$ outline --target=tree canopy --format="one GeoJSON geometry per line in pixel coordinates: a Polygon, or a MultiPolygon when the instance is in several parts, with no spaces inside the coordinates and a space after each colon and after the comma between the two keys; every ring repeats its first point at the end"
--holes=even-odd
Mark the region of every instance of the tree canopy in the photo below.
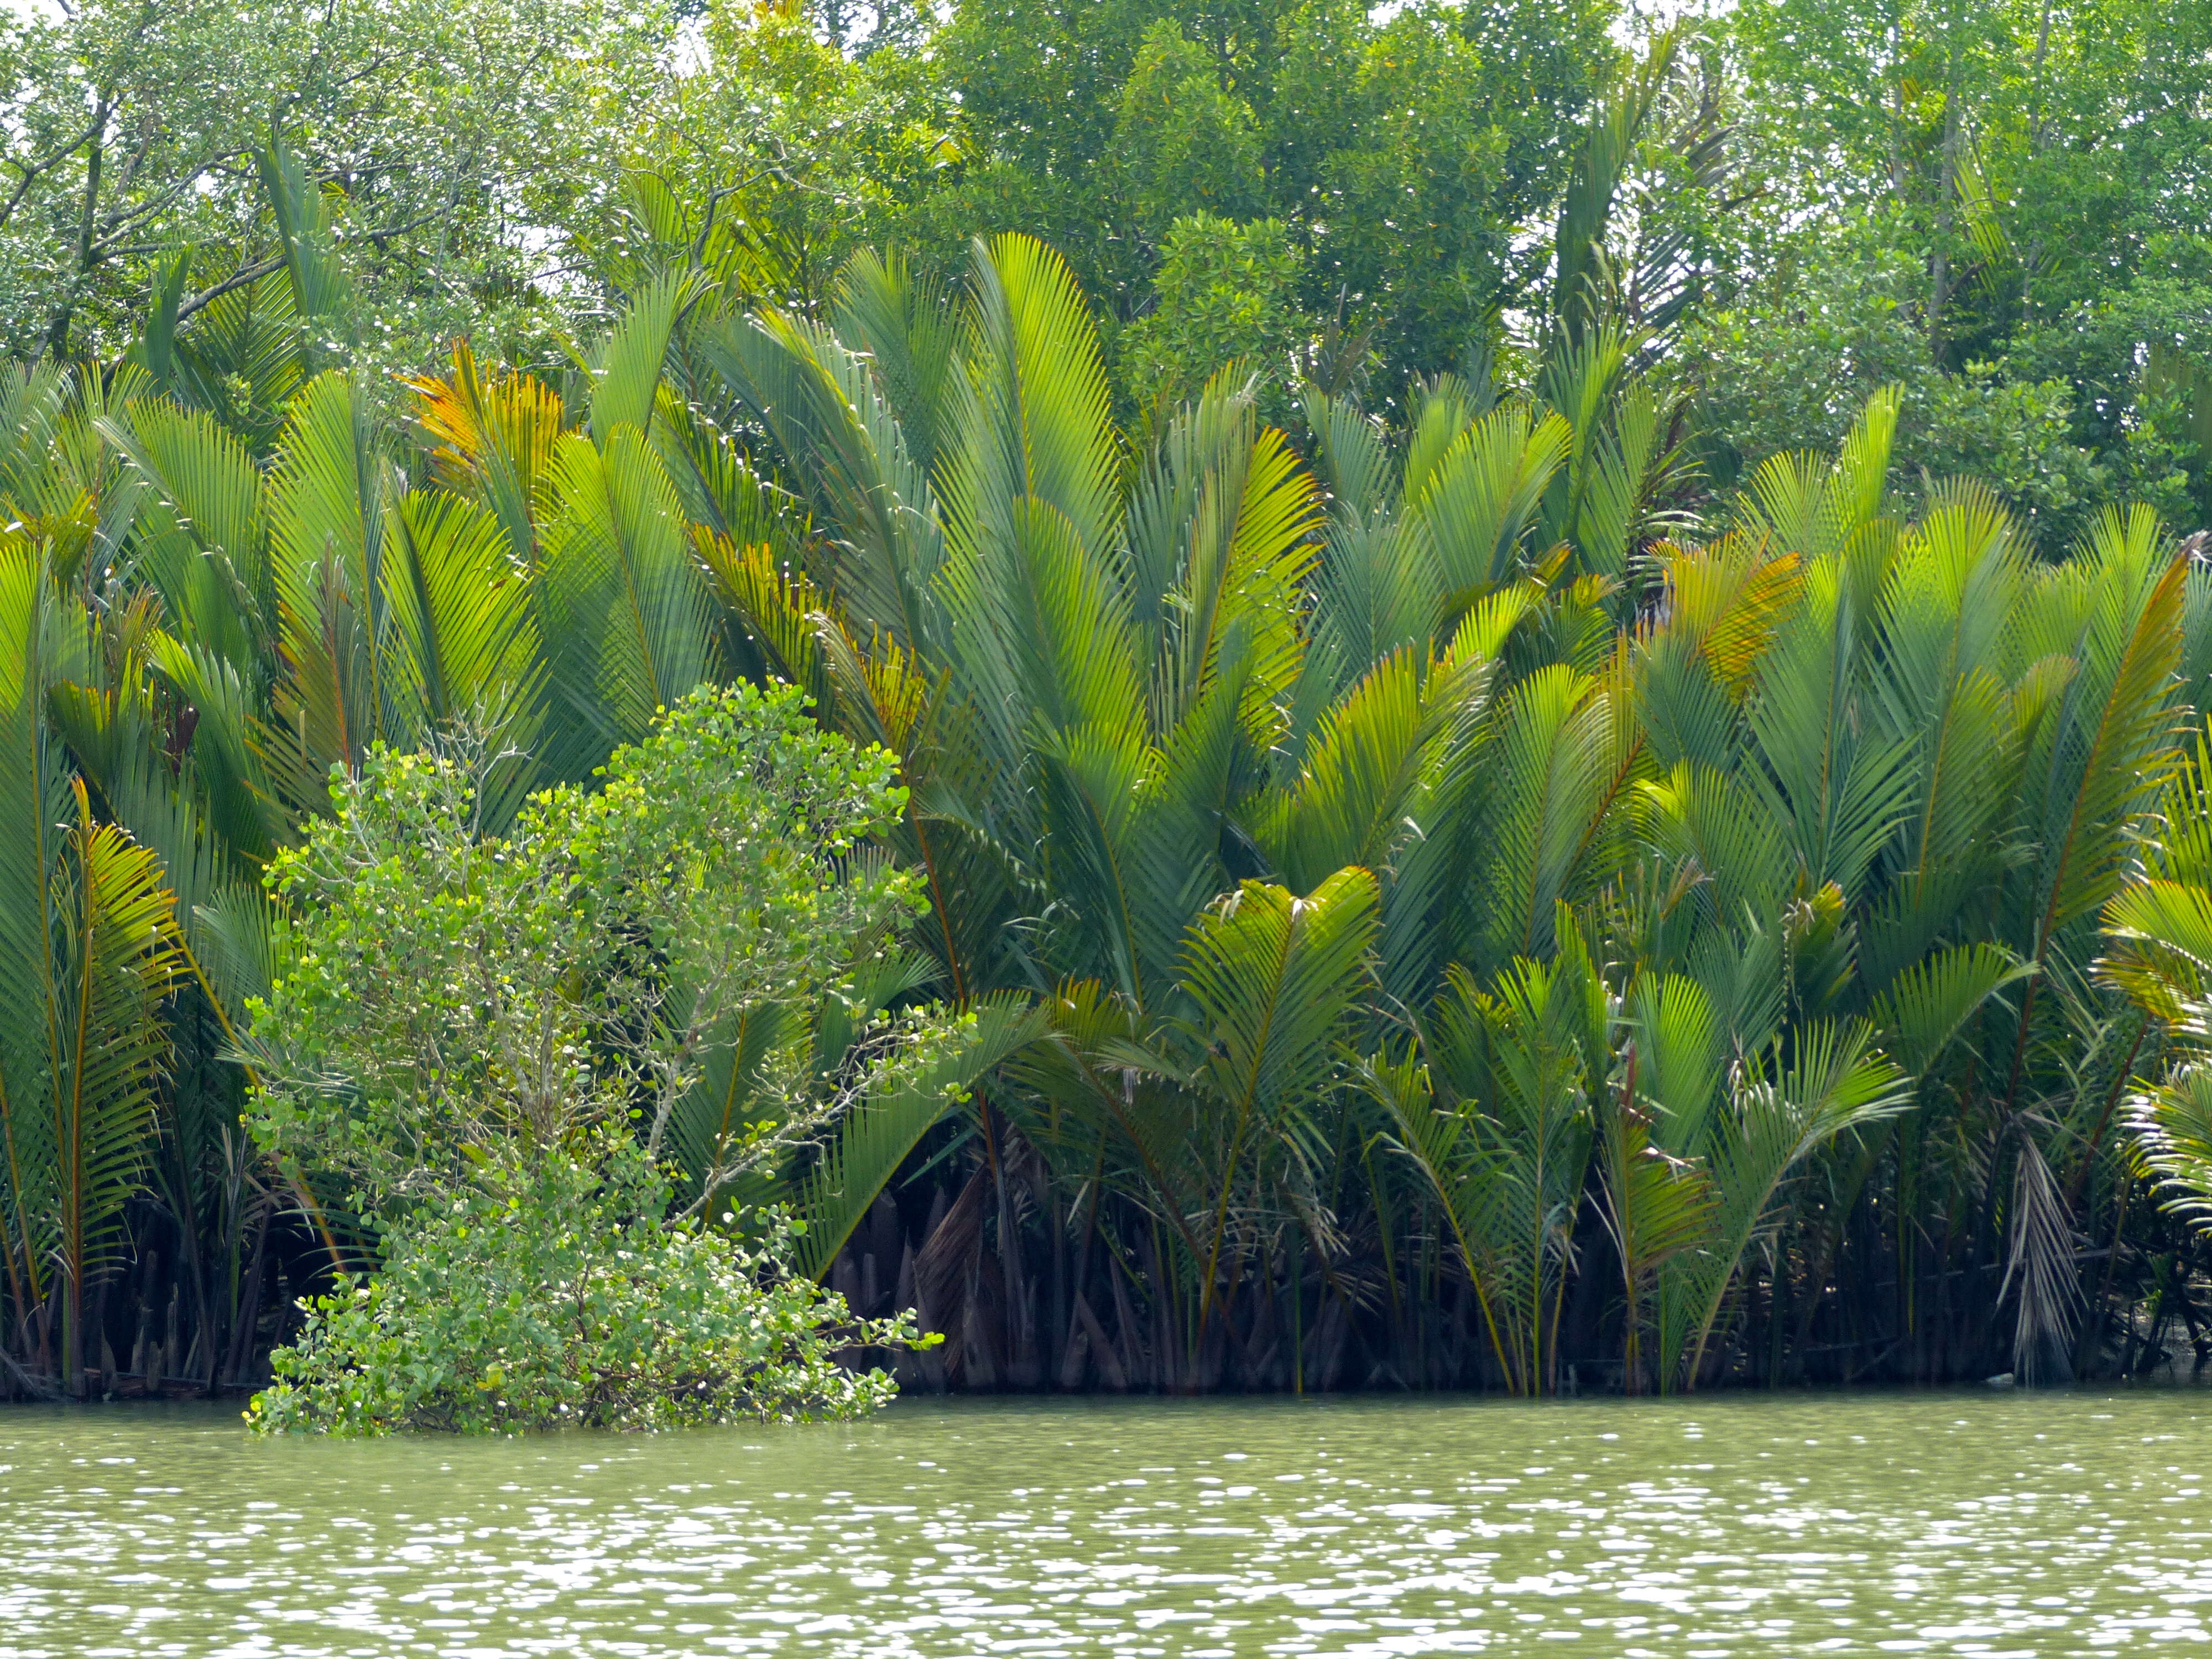
{"type": "Polygon", "coordinates": [[[1757,0],[1659,38],[1607,0],[1516,0],[1492,6],[1109,1],[914,9],[780,3],[611,8],[594,0],[472,0],[462,7],[198,8],[94,0],[59,20],[9,22],[0,279],[8,349],[58,358],[120,350],[157,314],[228,395],[272,405],[255,342],[267,328],[307,325],[280,291],[288,215],[326,216],[355,289],[342,343],[350,360],[419,371],[463,333],[483,353],[551,370],[653,276],[680,264],[755,299],[821,315],[852,252],[896,246],[939,282],[957,281],[975,235],[1031,234],[1066,257],[1097,312],[1121,410],[1189,392],[1231,355],[1284,387],[1294,378],[1399,402],[1419,377],[1482,369],[1520,379],[1552,323],[1595,276],[1697,397],[1698,456],[1723,489],[1779,449],[1833,447],[1877,386],[1905,386],[1898,459],[1906,474],[1984,476],[2057,550],[2106,502],[2144,498],[2185,530],[2206,518],[2205,441],[2212,439],[2204,76],[2212,21],[2205,4],[1897,5],[1757,0]],[[291,210],[254,160],[274,142],[296,158],[291,210]]]}

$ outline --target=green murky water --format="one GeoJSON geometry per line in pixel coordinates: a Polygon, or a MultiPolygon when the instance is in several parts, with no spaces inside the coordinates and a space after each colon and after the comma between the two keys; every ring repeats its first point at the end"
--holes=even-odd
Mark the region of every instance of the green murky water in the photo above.
{"type": "Polygon", "coordinates": [[[1492,1401],[907,1402],[862,1426],[720,1431],[655,1438],[574,1435],[515,1443],[256,1443],[215,1412],[120,1407],[0,1412],[0,1656],[186,1656],[1228,1655],[2058,1655],[2203,1651],[2212,1619],[2212,1394],[2169,1389],[2100,1394],[1847,1395],[1523,1406],[1492,1401]]]}

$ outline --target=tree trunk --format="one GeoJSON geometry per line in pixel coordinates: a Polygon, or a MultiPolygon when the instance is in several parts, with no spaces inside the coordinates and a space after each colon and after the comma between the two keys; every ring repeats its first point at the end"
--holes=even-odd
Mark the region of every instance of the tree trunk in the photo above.
{"type": "Polygon", "coordinates": [[[1907,195],[1901,137],[1904,120],[1904,65],[1900,23],[1893,12],[1889,30],[1890,52],[1891,109],[1888,127],[1888,156],[1893,193],[1900,209],[1906,204],[1907,195]]]}
{"type": "Polygon", "coordinates": [[[1927,327],[1932,352],[1939,368],[1945,367],[1947,356],[1943,329],[1951,283],[1950,246],[1954,229],[1957,189],[1957,162],[1961,129],[1956,58],[1954,52],[1950,87],[1946,94],[1946,110],[1932,264],[1931,296],[1927,327]]]}
{"type": "Polygon", "coordinates": [[[234,1384],[241,1378],[250,1360],[258,1321],[266,1252],[274,1200],[264,1199],[260,1209],[254,1247],[236,1314],[228,1356],[220,1371],[213,1368],[210,1354],[210,1392],[213,1391],[219,1379],[234,1384]]]}
{"type": "Polygon", "coordinates": [[[63,1308],[62,1353],[66,1393],[81,1401],[88,1395],[83,1357],[83,1314],[81,1282],[77,1273],[64,1269],[65,1278],[63,1288],[63,1308]]]}
{"type": "MultiPolygon", "coordinates": [[[[2044,82],[2051,22],[2051,0],[2044,0],[2040,8],[2037,40],[2033,67],[2033,100],[2030,122],[2030,155],[2039,155],[2044,148],[2044,82]]],[[[2033,315],[2033,283],[2043,254],[2043,242],[2040,234],[2033,239],[2022,267],[2021,307],[2023,321],[2033,315]]]]}
{"type": "Polygon", "coordinates": [[[74,282],[50,326],[48,344],[51,355],[56,362],[66,361],[76,296],[80,285],[94,269],[93,240],[105,154],[105,125],[109,109],[104,100],[100,108],[87,166],[85,192],[82,208],[78,241],[78,267],[74,282]]]}

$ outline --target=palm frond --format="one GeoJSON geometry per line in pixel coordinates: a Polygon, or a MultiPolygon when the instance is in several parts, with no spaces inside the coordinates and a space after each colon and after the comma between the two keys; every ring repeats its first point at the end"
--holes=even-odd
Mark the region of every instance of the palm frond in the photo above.
{"type": "Polygon", "coordinates": [[[664,363],[678,320],[696,294],[696,280],[689,271],[678,270],[649,282],[637,292],[599,349],[593,364],[589,428],[593,441],[605,448],[612,442],[617,428],[627,425],[642,437],[651,424],[664,363]]]}
{"type": "Polygon", "coordinates": [[[799,1270],[817,1279],[826,1273],[869,1206],[928,1130],[955,1108],[985,1073],[1035,1040],[1044,1030],[1044,1014],[1024,998],[994,997],[977,1004],[963,1017],[959,1039],[918,1068],[890,1067],[883,1085],[866,1091],[804,1187],[799,1209],[808,1224],[799,1256],[799,1270]]]}

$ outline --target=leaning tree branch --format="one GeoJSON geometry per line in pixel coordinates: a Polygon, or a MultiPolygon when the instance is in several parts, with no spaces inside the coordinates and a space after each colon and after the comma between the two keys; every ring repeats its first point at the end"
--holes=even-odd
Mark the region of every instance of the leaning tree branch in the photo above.
{"type": "Polygon", "coordinates": [[[179,323],[226,295],[256,282],[283,267],[284,259],[280,256],[249,264],[221,283],[179,304],[175,319],[179,323]]]}
{"type": "Polygon", "coordinates": [[[0,164],[16,171],[21,177],[4,205],[0,205],[0,228],[5,226],[36,181],[95,137],[106,125],[110,112],[103,104],[93,122],[73,137],[51,149],[42,156],[28,161],[4,160],[0,164]]]}

